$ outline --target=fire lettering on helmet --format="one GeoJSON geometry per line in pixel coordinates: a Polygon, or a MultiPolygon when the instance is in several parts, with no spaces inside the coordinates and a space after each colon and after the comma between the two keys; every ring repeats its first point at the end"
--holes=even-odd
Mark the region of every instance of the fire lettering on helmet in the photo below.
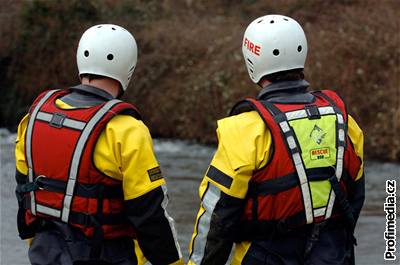
{"type": "Polygon", "coordinates": [[[261,50],[261,46],[257,45],[256,45],[252,42],[246,38],[244,40],[244,46],[250,51],[258,56],[260,55],[261,50]]]}

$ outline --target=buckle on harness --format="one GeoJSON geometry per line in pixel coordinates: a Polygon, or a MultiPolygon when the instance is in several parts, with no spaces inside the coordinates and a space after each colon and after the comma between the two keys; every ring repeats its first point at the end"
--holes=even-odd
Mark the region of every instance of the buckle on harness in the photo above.
{"type": "Polygon", "coordinates": [[[318,108],[316,105],[309,105],[305,106],[305,109],[308,119],[312,120],[315,119],[320,119],[321,116],[318,108]]]}
{"type": "Polygon", "coordinates": [[[321,232],[327,224],[327,222],[326,220],[320,223],[316,223],[312,224],[312,226],[311,231],[306,243],[304,254],[304,258],[306,258],[309,256],[313,249],[315,245],[319,240],[320,234],[321,232]]]}
{"type": "Polygon", "coordinates": [[[43,190],[45,189],[42,187],[40,182],[42,178],[43,179],[47,177],[43,175],[39,175],[39,176],[35,178],[34,183],[33,181],[34,185],[38,188],[36,189],[43,190]]]}
{"type": "Polygon", "coordinates": [[[61,113],[54,113],[52,118],[49,123],[50,126],[57,128],[61,128],[63,127],[63,123],[66,117],[66,115],[61,113]]]}

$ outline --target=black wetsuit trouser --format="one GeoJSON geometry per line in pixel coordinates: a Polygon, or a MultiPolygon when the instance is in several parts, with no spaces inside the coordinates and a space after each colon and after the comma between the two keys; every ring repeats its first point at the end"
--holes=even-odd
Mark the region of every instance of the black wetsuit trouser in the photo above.
{"type": "Polygon", "coordinates": [[[61,222],[47,222],[41,231],[37,232],[29,249],[29,259],[32,265],[107,265],[137,265],[137,259],[134,250],[134,241],[130,238],[122,238],[110,240],[104,240],[100,256],[98,259],[90,260],[91,242],[85,237],[81,231],[61,222]]]}
{"type": "Polygon", "coordinates": [[[303,229],[282,235],[266,240],[253,241],[242,262],[243,265],[353,265],[353,237],[344,226],[339,225],[326,227],[320,232],[319,239],[314,245],[309,254],[305,257],[305,251],[310,232],[310,229],[303,229]]]}

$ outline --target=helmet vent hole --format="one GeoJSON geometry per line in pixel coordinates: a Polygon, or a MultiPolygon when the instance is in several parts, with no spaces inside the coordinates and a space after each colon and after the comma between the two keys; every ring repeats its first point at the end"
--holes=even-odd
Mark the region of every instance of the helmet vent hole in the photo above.
{"type": "Polygon", "coordinates": [[[114,57],[113,54],[108,54],[107,57],[107,59],[111,61],[111,59],[112,61],[114,57]]]}
{"type": "Polygon", "coordinates": [[[247,57],[247,61],[252,65],[253,65],[253,62],[249,59],[247,57]]]}
{"type": "Polygon", "coordinates": [[[84,51],[84,56],[87,57],[89,56],[89,51],[87,50],[84,51]]]}
{"type": "Polygon", "coordinates": [[[262,19],[257,22],[258,23],[260,23],[264,20],[262,19]]]}
{"type": "Polygon", "coordinates": [[[273,55],[278,56],[280,53],[278,49],[274,49],[273,51],[273,55]]]}
{"type": "Polygon", "coordinates": [[[286,21],[288,21],[288,19],[286,18],[283,19],[286,21]]]}
{"type": "Polygon", "coordinates": [[[300,44],[297,48],[298,52],[301,52],[302,50],[302,46],[300,44]]]}
{"type": "Polygon", "coordinates": [[[274,20],[271,20],[270,23],[273,24],[274,22],[274,20]]]}
{"type": "Polygon", "coordinates": [[[96,28],[101,28],[103,26],[99,26],[96,28]]]}
{"type": "Polygon", "coordinates": [[[112,30],[116,30],[113,26],[112,29],[112,30]]]}

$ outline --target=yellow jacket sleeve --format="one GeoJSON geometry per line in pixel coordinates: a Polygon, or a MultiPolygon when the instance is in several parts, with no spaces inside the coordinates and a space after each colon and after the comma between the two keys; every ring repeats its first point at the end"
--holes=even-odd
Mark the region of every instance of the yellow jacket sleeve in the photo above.
{"type": "Polygon", "coordinates": [[[272,140],[271,135],[258,113],[253,111],[222,119],[218,121],[218,125],[217,134],[219,143],[218,148],[210,165],[233,179],[230,188],[225,187],[206,174],[205,181],[209,181],[215,185],[228,195],[239,198],[244,198],[247,192],[247,185],[251,178],[254,171],[261,168],[266,165],[270,157],[272,145],[272,140]]]}
{"type": "Polygon", "coordinates": [[[29,174],[28,173],[28,169],[25,157],[25,137],[27,124],[29,119],[29,115],[27,113],[20,122],[18,127],[16,140],[15,153],[16,169],[21,173],[25,175],[29,174]]]}
{"type": "Polygon", "coordinates": [[[363,149],[364,145],[364,136],[362,131],[352,116],[348,115],[348,135],[354,147],[354,149],[357,155],[361,160],[362,165],[361,163],[360,169],[357,175],[356,180],[359,180],[362,176],[363,175],[364,157],[363,149]]]}
{"type": "Polygon", "coordinates": [[[247,192],[248,183],[251,179],[254,171],[265,166],[270,157],[272,146],[271,134],[257,112],[251,111],[219,120],[217,132],[219,144],[210,166],[200,185],[199,192],[201,203],[189,248],[190,256],[189,265],[210,264],[224,264],[228,258],[233,242],[232,232],[241,215],[243,202],[247,192]]]}
{"type": "Polygon", "coordinates": [[[125,200],[134,199],[160,186],[165,183],[164,179],[160,175],[154,179],[151,170],[159,167],[154,154],[152,140],[149,131],[142,121],[136,119],[130,116],[124,115],[118,115],[109,122],[99,138],[94,150],[94,162],[97,168],[109,176],[123,182],[123,187],[125,200]]]}

